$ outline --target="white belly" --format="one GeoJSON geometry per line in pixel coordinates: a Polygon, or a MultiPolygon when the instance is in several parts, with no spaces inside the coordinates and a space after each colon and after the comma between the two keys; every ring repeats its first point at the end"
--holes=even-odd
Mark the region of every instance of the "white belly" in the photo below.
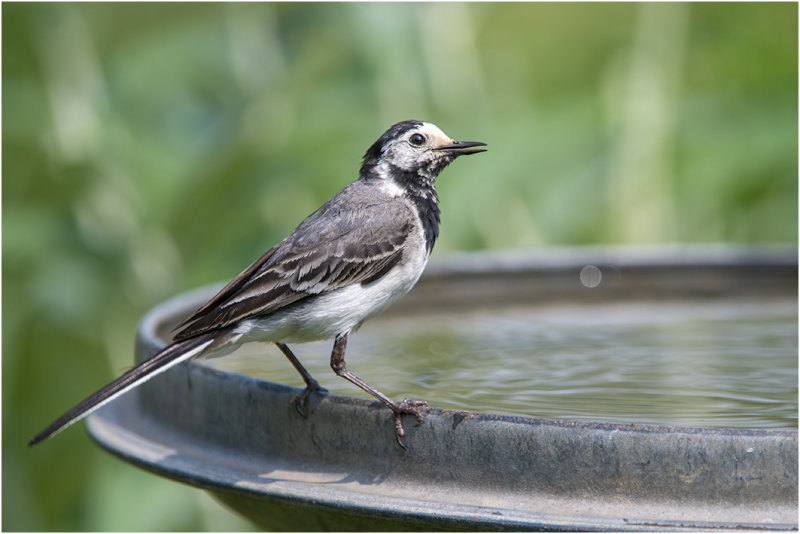
{"type": "Polygon", "coordinates": [[[318,296],[309,298],[284,310],[273,313],[266,317],[244,321],[234,330],[240,336],[231,341],[237,344],[248,341],[280,341],[288,343],[305,342],[332,338],[339,334],[356,330],[364,321],[377,314],[409,291],[415,285],[427,262],[427,251],[421,246],[418,251],[407,255],[403,263],[399,264],[382,278],[367,285],[358,283],[318,296]]]}

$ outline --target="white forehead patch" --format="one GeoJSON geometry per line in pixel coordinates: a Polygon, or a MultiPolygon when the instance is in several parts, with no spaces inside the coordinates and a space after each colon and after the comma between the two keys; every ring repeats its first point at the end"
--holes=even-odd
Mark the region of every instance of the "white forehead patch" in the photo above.
{"type": "Polygon", "coordinates": [[[390,144],[384,153],[384,158],[400,168],[408,170],[417,168],[422,160],[431,160],[441,157],[430,149],[449,144],[453,141],[440,129],[432,123],[423,122],[421,126],[411,129],[390,144]],[[422,134],[425,138],[425,144],[418,147],[410,144],[409,139],[416,134],[422,134]]]}
{"type": "Polygon", "coordinates": [[[431,142],[436,146],[448,144],[453,140],[435,125],[431,123],[423,122],[422,126],[411,131],[409,134],[416,132],[420,133],[426,137],[429,143],[431,142]]]}

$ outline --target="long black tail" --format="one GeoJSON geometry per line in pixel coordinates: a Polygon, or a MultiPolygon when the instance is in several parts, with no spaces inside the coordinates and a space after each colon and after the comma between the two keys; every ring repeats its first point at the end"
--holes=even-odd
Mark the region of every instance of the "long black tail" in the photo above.
{"type": "Polygon", "coordinates": [[[176,342],[168,346],[147,360],[126,372],[121,376],[88,397],[75,406],[30,440],[29,446],[34,445],[56,434],[85,417],[95,410],[160,373],[181,362],[196,356],[205,350],[214,340],[215,334],[211,332],[176,342]]]}

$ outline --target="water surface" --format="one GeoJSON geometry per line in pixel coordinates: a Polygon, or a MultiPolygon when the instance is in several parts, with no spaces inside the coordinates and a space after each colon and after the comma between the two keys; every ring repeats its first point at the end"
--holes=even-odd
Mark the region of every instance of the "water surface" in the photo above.
{"type": "MultiPolygon", "coordinates": [[[[413,317],[387,315],[371,320],[348,339],[347,368],[392,398],[422,399],[437,407],[495,413],[614,422],[738,428],[797,428],[798,340],[797,303],[793,300],[725,300],[660,303],[648,302],[478,309],[440,313],[420,313],[413,317]]],[[[216,367],[294,386],[303,382],[276,347],[264,344],[248,344],[226,357],[206,361],[216,367]]],[[[292,346],[295,353],[321,385],[338,394],[368,397],[364,392],[333,374],[328,363],[332,340],[292,346]]]]}

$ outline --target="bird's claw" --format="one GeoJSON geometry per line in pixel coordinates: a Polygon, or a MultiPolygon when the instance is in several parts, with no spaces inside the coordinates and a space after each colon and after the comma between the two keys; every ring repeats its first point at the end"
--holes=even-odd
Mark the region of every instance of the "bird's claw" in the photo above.
{"type": "Polygon", "coordinates": [[[302,392],[292,399],[292,403],[294,404],[295,408],[299,415],[305,418],[307,415],[304,410],[307,399],[312,392],[327,393],[328,390],[319,385],[319,383],[313,380],[307,384],[306,387],[302,392]]]}
{"type": "Polygon", "coordinates": [[[402,422],[402,415],[407,414],[413,415],[417,420],[415,426],[419,426],[424,420],[424,415],[423,410],[429,408],[429,404],[424,401],[411,400],[407,398],[391,408],[395,416],[395,437],[400,447],[407,450],[401,438],[405,436],[405,431],[402,422]]]}

